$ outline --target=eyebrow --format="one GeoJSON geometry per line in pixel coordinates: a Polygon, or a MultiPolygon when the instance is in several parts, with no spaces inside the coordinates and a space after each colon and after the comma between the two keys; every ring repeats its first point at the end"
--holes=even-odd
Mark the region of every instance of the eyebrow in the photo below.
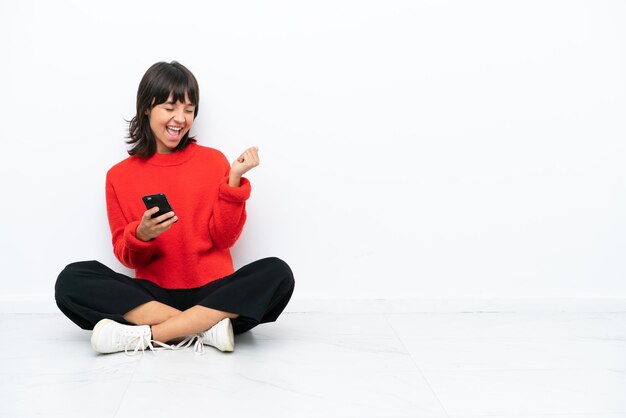
{"type": "MultiPolygon", "coordinates": [[[[171,105],[175,105],[177,102],[169,101],[167,101],[164,103],[163,104],[171,105]]],[[[195,107],[197,105],[190,103],[186,103],[188,104],[183,104],[188,107],[191,106],[195,107]]]]}

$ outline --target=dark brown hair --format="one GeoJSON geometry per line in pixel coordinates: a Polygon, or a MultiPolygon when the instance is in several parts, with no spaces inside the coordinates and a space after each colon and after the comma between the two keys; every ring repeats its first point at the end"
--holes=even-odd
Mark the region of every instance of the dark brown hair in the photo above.
{"type": "MultiPolygon", "coordinates": [[[[146,72],[140,82],[137,93],[136,114],[129,122],[129,134],[127,143],[131,145],[127,152],[131,155],[136,155],[142,158],[148,158],[154,155],[157,149],[155,137],[151,130],[147,112],[155,106],[166,102],[172,93],[174,102],[180,102],[185,103],[185,95],[186,93],[191,103],[195,105],[194,120],[197,115],[199,108],[199,89],[197,81],[193,74],[184,66],[176,61],[169,62],[159,62],[151,66],[146,72]]],[[[195,142],[195,137],[189,137],[189,131],[182,138],[175,151],[181,150],[188,146],[191,142],[195,142]]]]}

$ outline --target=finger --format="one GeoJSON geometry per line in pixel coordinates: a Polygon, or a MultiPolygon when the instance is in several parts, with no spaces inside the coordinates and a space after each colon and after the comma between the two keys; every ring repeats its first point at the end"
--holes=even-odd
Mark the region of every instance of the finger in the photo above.
{"type": "Polygon", "coordinates": [[[253,149],[252,148],[248,148],[250,149],[246,150],[246,155],[250,161],[255,159],[255,153],[253,149]]]}
{"type": "Polygon", "coordinates": [[[252,155],[256,165],[259,165],[260,161],[260,159],[258,153],[258,147],[253,147],[252,150],[252,155]]]}
{"type": "Polygon", "coordinates": [[[252,158],[249,156],[253,155],[250,153],[255,149],[259,149],[256,147],[252,147],[245,149],[238,159],[236,159],[240,162],[245,162],[250,160],[252,158]]]}
{"type": "Polygon", "coordinates": [[[258,162],[258,157],[255,152],[253,148],[250,148],[250,149],[246,151],[246,161],[249,165],[253,167],[257,165],[258,165],[259,161],[258,162]]]}
{"type": "Polygon", "coordinates": [[[145,211],[143,215],[143,218],[146,220],[150,220],[152,215],[158,212],[159,210],[159,208],[155,206],[155,207],[152,208],[145,211]]]}
{"type": "Polygon", "coordinates": [[[178,220],[178,216],[175,216],[157,225],[156,228],[158,228],[158,233],[160,234],[170,229],[173,224],[178,220]]]}
{"type": "Polygon", "coordinates": [[[175,217],[175,213],[172,211],[167,213],[166,213],[157,217],[154,219],[155,223],[160,224],[161,224],[165,221],[170,219],[171,218],[175,217]]]}
{"type": "Polygon", "coordinates": [[[243,153],[239,161],[241,163],[247,165],[251,162],[251,157],[250,155],[247,151],[243,153]]]}

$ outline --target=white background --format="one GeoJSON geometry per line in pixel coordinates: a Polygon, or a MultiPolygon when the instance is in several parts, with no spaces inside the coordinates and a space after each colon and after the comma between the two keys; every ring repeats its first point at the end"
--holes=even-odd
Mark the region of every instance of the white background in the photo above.
{"type": "Polygon", "coordinates": [[[125,157],[126,120],[133,116],[137,85],[146,69],[156,61],[178,60],[196,74],[201,90],[200,113],[192,129],[201,144],[218,148],[232,160],[247,146],[259,145],[262,164],[249,175],[253,185],[248,224],[233,251],[237,267],[269,254],[279,256],[291,265],[298,281],[294,300],[320,299],[626,297],[626,141],[626,1],[242,1],[232,2],[200,1],[0,1],[1,153],[0,300],[37,309],[51,305],[56,275],[69,262],[93,258],[124,272],[113,256],[104,202],[104,179],[107,168],[125,157]]]}

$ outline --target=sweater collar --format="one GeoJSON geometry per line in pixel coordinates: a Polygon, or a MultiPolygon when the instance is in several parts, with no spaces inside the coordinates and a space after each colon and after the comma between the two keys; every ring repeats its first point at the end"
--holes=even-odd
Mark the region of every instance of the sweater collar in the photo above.
{"type": "Polygon", "coordinates": [[[160,166],[173,166],[182,164],[189,160],[194,154],[197,148],[197,144],[195,142],[191,142],[185,149],[168,154],[162,154],[156,153],[151,157],[146,160],[146,163],[153,165],[160,166]]]}

